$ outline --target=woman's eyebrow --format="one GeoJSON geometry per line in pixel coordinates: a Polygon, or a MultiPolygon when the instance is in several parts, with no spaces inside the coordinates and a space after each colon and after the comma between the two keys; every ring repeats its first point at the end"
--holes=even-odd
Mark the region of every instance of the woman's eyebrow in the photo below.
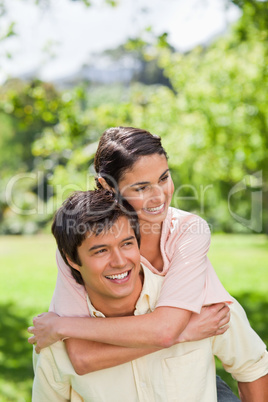
{"type": "MultiPolygon", "coordinates": [[[[130,187],[134,187],[139,185],[143,185],[150,184],[150,182],[148,181],[144,181],[142,182],[137,182],[131,185],[130,186],[130,187]]],[[[169,168],[167,169],[160,175],[159,179],[161,179],[168,171],[169,173],[169,168]]]]}
{"type": "Polygon", "coordinates": [[[147,181],[143,181],[145,182],[138,182],[131,185],[129,186],[132,187],[139,185],[149,184],[151,182],[147,181]]]}
{"type": "Polygon", "coordinates": [[[168,172],[169,172],[169,168],[167,169],[161,174],[160,179],[168,172]]]}

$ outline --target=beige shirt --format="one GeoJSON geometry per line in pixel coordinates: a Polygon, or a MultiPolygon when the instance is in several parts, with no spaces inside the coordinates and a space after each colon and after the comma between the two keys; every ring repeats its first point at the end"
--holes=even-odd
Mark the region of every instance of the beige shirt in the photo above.
{"type": "MultiPolygon", "coordinates": [[[[268,373],[268,356],[265,345],[258,336],[251,328],[242,307],[235,301],[230,307],[232,312],[229,330],[223,335],[195,342],[182,343],[115,367],[102,370],[82,376],[76,374],[67,355],[63,342],[58,342],[50,347],[43,349],[39,355],[34,353],[34,361],[35,377],[33,387],[33,402],[62,401],[126,402],[167,402],[171,401],[188,402],[217,402],[214,355],[217,355],[223,363],[225,368],[237,381],[253,381],[268,373]]],[[[153,274],[144,267],[144,286],[136,306],[135,315],[148,313],[154,310],[161,288],[163,278],[153,274]]],[[[91,316],[103,317],[102,313],[96,310],[88,299],[88,304],[91,316]]]]}

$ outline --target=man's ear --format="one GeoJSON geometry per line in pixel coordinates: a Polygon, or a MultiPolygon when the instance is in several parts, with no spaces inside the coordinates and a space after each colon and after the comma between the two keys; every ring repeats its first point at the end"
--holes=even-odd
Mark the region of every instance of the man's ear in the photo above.
{"type": "Polygon", "coordinates": [[[80,266],[72,261],[68,255],[66,255],[66,258],[70,266],[80,272],[80,266]]]}
{"type": "Polygon", "coordinates": [[[113,189],[106,181],[103,177],[98,177],[98,181],[104,189],[108,190],[113,191],[113,189]]]}

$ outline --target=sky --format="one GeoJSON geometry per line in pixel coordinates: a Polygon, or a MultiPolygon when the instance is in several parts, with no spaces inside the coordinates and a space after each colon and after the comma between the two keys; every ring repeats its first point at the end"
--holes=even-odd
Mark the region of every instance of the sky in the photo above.
{"type": "Polygon", "coordinates": [[[229,25],[239,17],[240,11],[236,6],[230,5],[226,8],[227,0],[121,0],[116,8],[105,5],[103,0],[97,0],[93,1],[94,6],[87,8],[82,2],[66,0],[48,0],[50,7],[36,6],[34,0],[5,0],[7,13],[0,18],[0,36],[11,21],[15,22],[15,29],[17,35],[1,42],[0,53],[1,62],[0,73],[0,83],[9,77],[21,77],[33,72],[42,80],[51,81],[63,78],[77,72],[82,65],[92,60],[92,53],[113,48],[123,43],[128,38],[138,36],[146,27],[151,26],[156,34],[167,32],[169,36],[169,41],[177,50],[184,51],[188,50],[199,44],[205,43],[213,37],[223,33],[229,25]],[[6,57],[7,52],[11,58],[6,57]]]}

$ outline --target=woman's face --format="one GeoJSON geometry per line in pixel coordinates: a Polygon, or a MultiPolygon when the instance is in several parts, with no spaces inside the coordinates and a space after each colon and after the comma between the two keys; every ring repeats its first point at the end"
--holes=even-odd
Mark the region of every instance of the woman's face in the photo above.
{"type": "Polygon", "coordinates": [[[174,185],[171,178],[167,162],[165,155],[154,154],[146,156],[142,156],[136,161],[131,170],[127,171],[119,182],[118,185],[120,193],[132,206],[136,210],[141,224],[146,222],[151,224],[163,222],[168,210],[174,190],[174,185]]]}

